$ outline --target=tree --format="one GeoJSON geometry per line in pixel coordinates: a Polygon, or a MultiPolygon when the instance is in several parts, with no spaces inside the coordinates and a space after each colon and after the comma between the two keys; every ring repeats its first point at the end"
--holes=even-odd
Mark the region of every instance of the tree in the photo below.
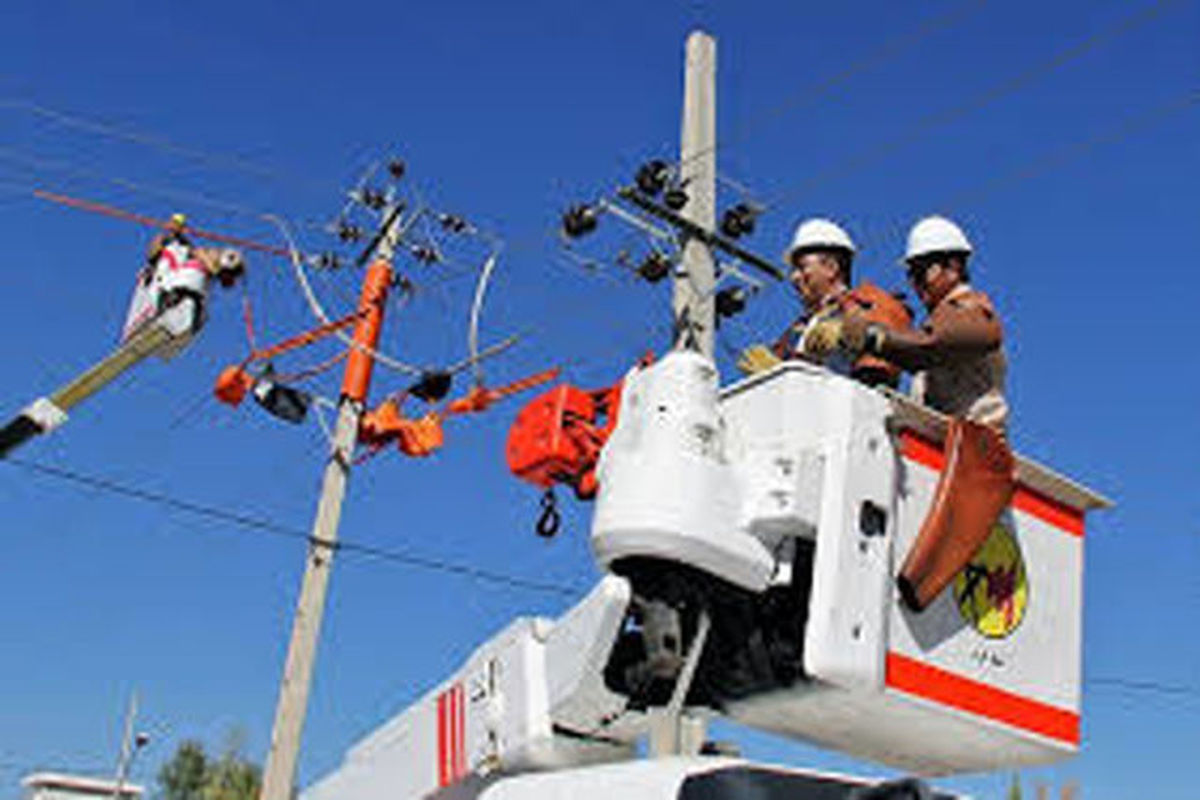
{"type": "Polygon", "coordinates": [[[1018,773],[1013,773],[1012,780],[1007,795],[1007,800],[1022,800],[1022,792],[1019,775],[1018,773]]]}
{"type": "Polygon", "coordinates": [[[209,758],[200,742],[189,740],[182,743],[171,760],[164,764],[159,773],[160,800],[257,800],[261,783],[260,767],[241,756],[241,738],[232,733],[223,755],[217,759],[209,758]]]}
{"type": "Polygon", "coordinates": [[[193,740],[187,740],[181,744],[172,758],[161,767],[157,778],[161,793],[161,800],[204,800],[203,793],[209,769],[208,760],[200,743],[193,740]]]}

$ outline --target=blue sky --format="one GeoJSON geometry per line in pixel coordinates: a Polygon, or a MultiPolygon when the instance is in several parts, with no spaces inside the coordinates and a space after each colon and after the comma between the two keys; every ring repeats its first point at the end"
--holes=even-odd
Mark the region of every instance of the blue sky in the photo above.
{"type": "MultiPolygon", "coordinates": [[[[1025,774],[1026,785],[1079,780],[1088,798],[1192,796],[1191,764],[1200,735],[1200,650],[1191,623],[1200,608],[1198,341],[1200,17],[1196,2],[979,2],[975,0],[840,3],[292,3],[286,7],[216,0],[189,8],[167,3],[10,3],[0,14],[0,221],[7,259],[0,317],[0,408],[14,411],[75,373],[112,346],[147,232],[131,224],[53,207],[28,195],[35,184],[162,216],[181,205],[197,224],[272,241],[274,234],[252,212],[282,212],[300,223],[329,219],[354,176],[372,157],[394,147],[430,200],[500,234],[508,243],[485,320],[486,338],[522,331],[522,344],[488,368],[496,382],[562,362],[583,386],[612,383],[644,349],[665,347],[667,288],[642,286],[608,265],[598,278],[563,260],[548,231],[563,206],[623,182],[642,160],[677,152],[684,36],[698,24],[718,36],[718,169],[772,206],[749,245],[774,256],[799,217],[820,213],[843,221],[864,245],[858,275],[894,286],[904,226],[931,210],[955,215],[977,243],[976,281],[994,297],[1007,323],[1017,448],[1115,497],[1119,507],[1091,520],[1087,542],[1084,749],[1079,759],[1025,774]],[[1191,689],[1179,694],[1115,686],[1112,679],[1191,689]],[[64,123],[29,104],[102,126],[64,123]],[[105,136],[109,125],[137,137],[105,136]]],[[[303,555],[296,541],[259,535],[8,465],[0,468],[6,556],[0,588],[0,792],[12,796],[26,767],[107,768],[115,759],[123,704],[136,686],[154,742],[134,772],[146,783],[182,737],[200,737],[217,746],[228,728],[243,727],[251,756],[264,754],[303,555]]],[[[148,365],[83,408],[62,432],[28,447],[22,457],[307,529],[324,456],[317,428],[284,428],[247,408],[234,413],[205,398],[216,372],[245,351],[236,298],[221,296],[202,340],[177,362],[148,365]]],[[[335,766],[347,746],[448,674],[473,648],[517,614],[559,614],[570,598],[346,555],[335,572],[300,769],[303,784],[335,766]]],[[[587,507],[570,506],[563,536],[548,545],[532,535],[537,493],[506,474],[501,447],[515,404],[452,426],[448,449],[425,463],[380,456],[353,475],[342,533],[357,541],[584,589],[596,577],[586,546],[587,507]]],[[[420,363],[461,353],[468,281],[427,292],[389,322],[386,348],[420,363]]],[[[281,338],[309,323],[281,264],[255,259],[249,284],[263,336],[281,338]]],[[[790,293],[770,290],[726,336],[728,349],[769,337],[797,311],[790,293]]],[[[730,730],[751,757],[845,769],[873,768],[752,732],[730,730]]],[[[1009,776],[980,776],[946,783],[981,797],[1001,797],[1009,776]]],[[[350,275],[322,287],[331,305],[354,292],[350,275]]],[[[305,248],[329,246],[319,231],[300,225],[305,248]]],[[[379,392],[399,387],[399,377],[380,372],[379,392]]],[[[418,285],[437,279],[406,263],[418,285]]]]}

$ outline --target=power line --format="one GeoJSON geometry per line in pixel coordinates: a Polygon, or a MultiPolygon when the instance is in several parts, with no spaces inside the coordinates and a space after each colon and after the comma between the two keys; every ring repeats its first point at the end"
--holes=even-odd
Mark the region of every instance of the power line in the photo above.
{"type": "MultiPolygon", "coordinates": [[[[23,469],[60,480],[157,505],[207,519],[228,523],[256,533],[312,542],[310,535],[303,530],[258,517],[127,485],[104,476],[93,475],[66,468],[23,459],[9,457],[4,462],[23,469]]],[[[453,562],[435,557],[388,549],[360,542],[341,540],[335,545],[339,550],[381,560],[447,573],[508,587],[567,596],[577,596],[580,590],[576,587],[531,579],[453,562]]]]}
{"type": "Polygon", "coordinates": [[[1111,688],[1125,691],[1151,693],[1170,696],[1200,698],[1200,687],[1177,684],[1169,684],[1146,680],[1127,679],[1112,677],[1085,678],[1085,685],[1098,687],[1111,688]]]}
{"type": "MultiPolygon", "coordinates": [[[[3,462],[46,476],[122,496],[143,501],[208,519],[229,523],[250,531],[311,542],[311,537],[302,530],[260,518],[123,484],[106,477],[91,475],[61,467],[10,457],[3,462]]],[[[434,557],[392,550],[359,542],[343,540],[337,546],[342,550],[385,561],[462,576],[470,579],[534,591],[577,597],[580,591],[577,587],[539,581],[455,563],[434,557]]],[[[1084,679],[1085,686],[1109,688],[1128,693],[1150,693],[1179,697],[1200,698],[1200,687],[1146,680],[1102,676],[1084,679]]]]}
{"type": "Polygon", "coordinates": [[[180,144],[161,136],[123,128],[90,118],[52,108],[43,104],[19,98],[0,98],[0,108],[10,108],[24,111],[62,126],[148,147],[220,168],[237,171],[260,178],[301,184],[313,188],[328,189],[324,184],[287,175],[275,169],[260,165],[237,156],[231,156],[180,144]]]}
{"type": "Polygon", "coordinates": [[[1023,89],[1038,79],[1079,59],[1101,46],[1153,20],[1181,0],[1159,0],[1124,18],[1116,24],[1103,29],[998,83],[965,102],[926,116],[898,137],[878,143],[787,190],[777,193],[769,205],[776,206],[786,201],[794,200],[798,195],[836,179],[844,178],[868,166],[917,141],[930,133],[994,102],[1023,89]]]}
{"type": "MultiPolygon", "coordinates": [[[[263,221],[267,212],[198,192],[162,187],[100,172],[96,170],[79,167],[62,160],[46,158],[8,147],[0,147],[0,158],[34,171],[47,170],[75,177],[106,182],[127,190],[165,199],[175,203],[205,206],[225,213],[243,216],[263,221]]],[[[323,226],[313,223],[303,223],[308,227],[323,230],[323,226]]],[[[36,188],[35,184],[30,184],[30,188],[36,188]]]]}
{"type": "MultiPolygon", "coordinates": [[[[1138,112],[1128,120],[1088,138],[1053,150],[984,183],[959,191],[942,205],[948,208],[977,205],[999,191],[1038,177],[1073,160],[1099,147],[1115,144],[1163,123],[1170,117],[1200,104],[1200,87],[1192,89],[1155,108],[1138,112]]],[[[878,233],[859,237],[864,250],[869,250],[888,239],[901,238],[908,222],[897,222],[883,227],[878,233]]]]}
{"type": "Polygon", "coordinates": [[[974,0],[954,7],[947,13],[928,20],[914,29],[897,35],[842,70],[831,75],[816,85],[799,90],[765,111],[751,118],[713,147],[702,149],[680,163],[681,168],[699,158],[743,142],[769,122],[785,114],[815,103],[855,77],[882,65],[933,35],[956,25],[986,6],[987,0],[974,0]]]}

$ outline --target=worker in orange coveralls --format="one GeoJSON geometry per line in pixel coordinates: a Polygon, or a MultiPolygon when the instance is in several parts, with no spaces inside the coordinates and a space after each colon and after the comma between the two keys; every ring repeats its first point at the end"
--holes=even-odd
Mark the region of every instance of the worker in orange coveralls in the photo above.
{"type": "Polygon", "coordinates": [[[827,219],[813,218],[799,223],[784,258],[791,268],[789,279],[803,303],[804,312],[771,347],[756,345],[746,349],[739,360],[738,367],[749,374],[773,367],[782,360],[797,358],[821,364],[835,372],[853,377],[870,385],[896,385],[901,371],[890,363],[872,355],[849,355],[837,349],[842,317],[852,311],[903,329],[911,323],[911,315],[901,301],[867,281],[851,291],[851,269],[856,250],[854,243],[842,227],[827,219]]]}
{"type": "Polygon", "coordinates": [[[1006,368],[1001,321],[988,297],[970,286],[967,266],[973,247],[955,222],[933,215],[921,220],[910,230],[905,258],[910,283],[929,312],[926,322],[917,330],[894,329],[854,312],[844,318],[840,332],[840,345],[850,353],[878,356],[914,374],[913,395],[924,404],[951,417],[945,443],[945,464],[930,509],[897,579],[902,602],[914,612],[926,608],[984,544],[999,514],[1009,503],[1015,490],[1014,460],[1005,435],[1009,410],[1004,394],[1006,368]]]}

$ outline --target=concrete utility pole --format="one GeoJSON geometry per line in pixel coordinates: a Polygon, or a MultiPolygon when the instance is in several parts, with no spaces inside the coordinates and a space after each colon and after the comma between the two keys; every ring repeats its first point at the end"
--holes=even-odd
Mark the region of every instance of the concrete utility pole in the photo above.
{"type": "Polygon", "coordinates": [[[401,232],[401,216],[395,208],[387,208],[383,218],[388,221],[362,285],[359,308],[361,315],[354,332],[355,347],[348,353],[331,452],[324,474],[322,491],[309,542],[306,568],[296,609],[273,728],[270,749],[264,770],[261,800],[292,800],[301,737],[329,580],[337,544],[338,526],[349,473],[374,363],[374,353],[379,337],[387,295],[394,278],[391,262],[401,232]]]}
{"type": "Polygon", "coordinates": [[[134,759],[142,747],[149,741],[149,737],[142,733],[135,733],[136,718],[138,713],[138,695],[136,689],[131,695],[129,708],[126,715],[121,744],[114,783],[113,800],[120,800],[125,789],[125,784],[134,759]]]}
{"type": "MultiPolygon", "coordinates": [[[[715,97],[716,43],[714,38],[701,31],[693,31],[686,41],[685,87],[682,121],[680,182],[690,198],[680,213],[683,217],[708,230],[713,230],[715,223],[716,152],[715,147],[715,97]]],[[[673,310],[676,326],[676,346],[695,350],[710,358],[714,357],[716,315],[713,291],[715,272],[713,253],[707,244],[693,237],[685,243],[681,262],[674,277],[673,310]]],[[[707,636],[708,621],[706,616],[687,658],[688,665],[677,678],[677,685],[669,706],[652,714],[648,746],[651,757],[698,754],[705,739],[707,726],[704,718],[684,712],[683,704],[707,636]]]]}
{"type": "MultiPolygon", "coordinates": [[[[686,41],[685,89],[682,122],[680,179],[689,199],[681,214],[689,220],[709,230],[715,227],[716,150],[715,146],[716,98],[716,43],[713,37],[701,31],[693,31],[686,41]]],[[[715,327],[715,306],[713,292],[715,273],[713,254],[706,244],[691,237],[685,244],[682,259],[674,279],[673,310],[676,323],[676,346],[697,350],[711,359],[714,355],[715,327]]]]}

